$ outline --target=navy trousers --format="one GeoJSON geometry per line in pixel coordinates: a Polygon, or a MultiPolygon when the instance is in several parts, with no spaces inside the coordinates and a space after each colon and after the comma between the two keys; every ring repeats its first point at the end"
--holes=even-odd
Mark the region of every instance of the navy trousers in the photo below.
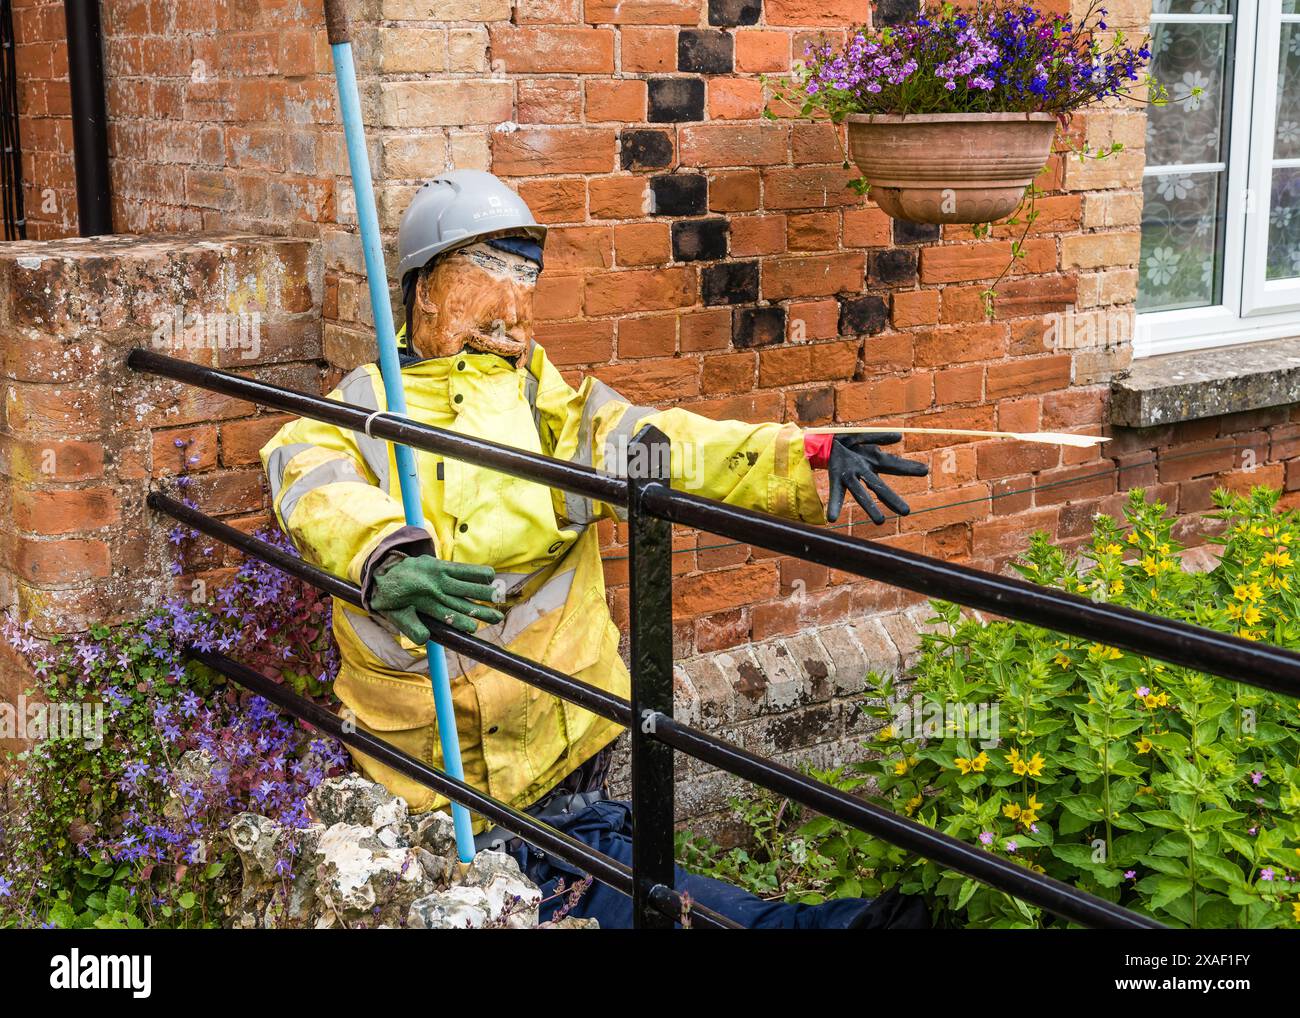
{"type": "MultiPolygon", "coordinates": [[[[836,899],[818,905],[796,904],[765,900],[725,882],[691,873],[676,867],[676,890],[689,894],[691,900],[729,917],[747,928],[798,929],[891,928],[927,928],[928,915],[919,899],[904,897],[891,892],[874,901],[863,899],[836,899]]],[[[546,817],[547,822],[604,854],[629,866],[632,860],[631,810],[628,802],[604,800],[573,813],[546,817]]],[[[568,888],[585,876],[580,870],[516,839],[507,846],[529,878],[541,888],[544,899],[540,917],[545,922],[566,904],[564,895],[554,898],[556,884],[562,878],[568,888]]],[[[624,929],[633,927],[632,901],[628,896],[594,880],[567,914],[576,917],[595,917],[604,929],[624,929]]]]}

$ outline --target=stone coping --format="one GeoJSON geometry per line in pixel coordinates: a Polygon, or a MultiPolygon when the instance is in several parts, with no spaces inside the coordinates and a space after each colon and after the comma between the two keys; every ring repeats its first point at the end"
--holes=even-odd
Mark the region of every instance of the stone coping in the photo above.
{"type": "Polygon", "coordinates": [[[1143,428],[1300,402],[1300,337],[1224,347],[1155,356],[1135,361],[1131,368],[1112,382],[1110,417],[1112,425],[1143,428]]]}

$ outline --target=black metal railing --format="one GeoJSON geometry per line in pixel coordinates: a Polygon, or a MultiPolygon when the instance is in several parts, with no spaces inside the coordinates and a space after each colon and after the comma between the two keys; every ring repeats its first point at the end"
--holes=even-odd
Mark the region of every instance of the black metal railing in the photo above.
{"type": "Polygon", "coordinates": [[[6,240],[17,240],[26,238],[26,226],[22,188],[22,157],[19,124],[19,112],[12,5],[11,0],[0,0],[0,199],[4,220],[4,236],[6,240]]]}
{"type": "MultiPolygon", "coordinates": [[[[595,498],[628,511],[631,589],[631,702],[428,618],[424,620],[437,643],[627,727],[631,738],[634,855],[631,870],[369,735],[338,724],[333,714],[221,655],[194,652],[194,656],[300,718],[537,844],[631,896],[638,926],[667,927],[682,916],[683,902],[673,889],[673,752],[683,752],[1083,926],[1157,929],[1156,921],[920,824],[674,720],[671,671],[671,523],[680,523],[915,591],[1293,696],[1300,696],[1300,654],[888,547],[671,490],[664,476],[624,478],[386,414],[376,416],[363,409],[139,349],[127,358],[131,368],[325,422],[384,438],[595,498]]],[[[356,605],[361,603],[359,587],[161,494],[153,494],[149,506],[356,605]]],[[[644,447],[635,462],[667,465],[665,437],[646,428],[633,440],[644,447]]],[[[691,904],[692,925],[729,926],[736,924],[691,904]]]]}

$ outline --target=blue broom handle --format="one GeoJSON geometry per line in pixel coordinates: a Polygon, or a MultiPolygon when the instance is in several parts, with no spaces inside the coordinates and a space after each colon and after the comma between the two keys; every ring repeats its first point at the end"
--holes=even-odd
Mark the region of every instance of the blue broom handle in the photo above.
{"type": "MultiPolygon", "coordinates": [[[[352,179],[387,407],[391,413],[405,414],[406,405],[369,161],[366,145],[352,48],[343,0],[326,0],[325,11],[352,179]]],[[[463,781],[464,775],[453,700],[443,647],[431,641],[425,647],[434,700],[444,766],[450,776],[463,781]]],[[[392,443],[407,525],[425,528],[419,483],[413,452],[408,445],[392,443]]],[[[462,806],[453,802],[452,808],[459,859],[467,863],[473,859],[474,845],[470,813],[462,806]]]]}

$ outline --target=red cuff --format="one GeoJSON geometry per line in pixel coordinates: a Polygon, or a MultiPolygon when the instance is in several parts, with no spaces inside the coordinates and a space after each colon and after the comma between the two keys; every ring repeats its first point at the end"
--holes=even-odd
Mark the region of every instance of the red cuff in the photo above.
{"type": "Polygon", "coordinates": [[[810,465],[815,469],[824,469],[828,464],[834,438],[834,434],[822,433],[803,435],[805,453],[810,465]]]}

